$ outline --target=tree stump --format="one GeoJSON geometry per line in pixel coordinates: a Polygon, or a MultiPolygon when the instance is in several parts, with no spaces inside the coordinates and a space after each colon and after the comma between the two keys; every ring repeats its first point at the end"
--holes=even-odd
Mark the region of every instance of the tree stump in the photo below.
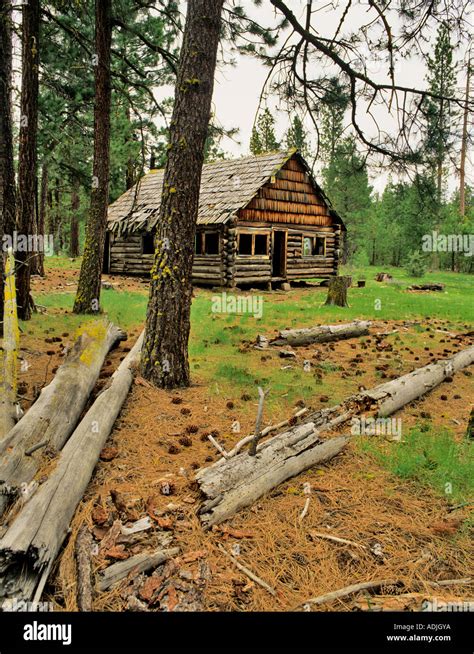
{"type": "Polygon", "coordinates": [[[344,276],[338,276],[331,279],[329,284],[328,293],[325,305],[333,305],[343,307],[348,307],[347,298],[347,290],[352,281],[350,277],[344,276]]]}
{"type": "Polygon", "coordinates": [[[380,272],[379,274],[378,272],[375,278],[375,281],[382,282],[389,281],[392,279],[392,275],[389,274],[384,272],[380,272]]]}

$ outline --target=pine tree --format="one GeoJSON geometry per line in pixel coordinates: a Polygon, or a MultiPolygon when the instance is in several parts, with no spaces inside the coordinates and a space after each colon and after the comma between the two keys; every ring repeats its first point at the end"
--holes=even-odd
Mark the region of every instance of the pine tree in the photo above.
{"type": "Polygon", "coordinates": [[[186,22],[175,90],[175,98],[170,133],[169,153],[165,169],[156,238],[156,249],[151,275],[151,282],[141,366],[143,376],[162,389],[190,385],[188,350],[192,288],[192,271],[200,186],[205,143],[208,132],[218,47],[221,27],[221,14],[224,0],[188,0],[186,22]]]}
{"type": "Polygon", "coordinates": [[[429,90],[440,98],[430,97],[425,103],[425,108],[427,120],[425,144],[425,153],[435,179],[438,204],[441,205],[443,190],[443,184],[444,166],[454,143],[454,132],[453,128],[455,113],[452,103],[445,98],[454,96],[456,81],[456,67],[453,59],[454,47],[450,39],[450,32],[447,25],[441,24],[438,30],[433,56],[427,59],[429,90]]]}
{"type": "Polygon", "coordinates": [[[86,237],[84,253],[76,296],[73,309],[75,313],[96,313],[101,309],[99,304],[109,193],[110,155],[110,121],[111,87],[110,64],[112,29],[111,0],[96,0],[95,9],[96,50],[95,71],[94,143],[93,183],[92,185],[90,211],[86,227],[86,237]]]}
{"type": "MultiPolygon", "coordinates": [[[[31,0],[22,6],[22,77],[18,169],[18,230],[20,234],[30,235],[35,234],[37,182],[36,178],[37,168],[38,89],[39,85],[39,34],[40,12],[39,0],[31,0]]],[[[16,273],[17,289],[18,315],[23,320],[31,319],[32,301],[30,293],[30,252],[18,251],[16,255],[17,267],[16,273]]]]}
{"type": "Polygon", "coordinates": [[[250,143],[250,149],[251,153],[256,155],[264,153],[276,151],[280,148],[280,144],[277,140],[275,134],[275,120],[269,109],[267,107],[259,116],[252,132],[250,143]]]}
{"type": "Polygon", "coordinates": [[[296,148],[306,159],[309,155],[309,149],[306,131],[302,122],[299,116],[295,115],[291,124],[286,134],[286,142],[288,148],[296,148]]]}
{"type": "Polygon", "coordinates": [[[357,251],[365,250],[364,225],[371,207],[371,195],[372,189],[369,184],[367,168],[365,161],[357,151],[354,138],[347,137],[338,143],[332,158],[322,172],[325,191],[334,207],[343,218],[348,231],[345,241],[346,250],[345,257],[352,258],[357,251]]]}
{"type": "Polygon", "coordinates": [[[336,156],[338,149],[343,139],[344,131],[344,117],[349,103],[349,99],[345,90],[337,78],[330,78],[327,83],[327,87],[321,102],[319,116],[320,120],[319,151],[320,157],[327,167],[331,162],[336,156]]]}
{"type": "MultiPolygon", "coordinates": [[[[0,244],[3,245],[3,234],[12,234],[14,229],[16,200],[12,129],[11,104],[11,72],[12,52],[11,29],[11,4],[7,2],[0,5],[0,244]]],[[[3,276],[4,266],[2,249],[0,253],[0,333],[2,332],[3,318],[4,281],[3,276]]]]}

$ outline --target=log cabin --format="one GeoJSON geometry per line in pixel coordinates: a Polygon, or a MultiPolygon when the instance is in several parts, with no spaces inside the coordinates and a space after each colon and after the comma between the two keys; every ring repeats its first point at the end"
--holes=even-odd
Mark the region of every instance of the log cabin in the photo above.
{"type": "MultiPolygon", "coordinates": [[[[282,283],[313,278],[328,278],[337,274],[345,226],[312,175],[308,165],[300,153],[293,150],[219,161],[203,165],[194,253],[193,284],[229,287],[262,285],[269,289],[282,283]]],[[[148,276],[153,262],[154,250],[154,231],[157,224],[164,170],[151,170],[139,182],[109,206],[104,273],[148,276]]]]}

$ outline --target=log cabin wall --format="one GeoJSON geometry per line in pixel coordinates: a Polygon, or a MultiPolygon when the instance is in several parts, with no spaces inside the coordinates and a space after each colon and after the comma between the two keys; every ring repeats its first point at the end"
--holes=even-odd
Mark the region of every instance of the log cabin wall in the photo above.
{"type": "Polygon", "coordinates": [[[153,254],[143,254],[142,233],[135,233],[127,236],[122,236],[118,237],[111,234],[110,239],[110,274],[140,275],[147,276],[150,272],[153,262],[153,254]]]}
{"type": "Polygon", "coordinates": [[[198,226],[196,233],[196,241],[201,246],[195,250],[192,275],[192,280],[194,284],[217,286],[225,285],[226,277],[225,243],[223,226],[219,226],[213,227],[211,226],[203,227],[198,226]],[[212,248],[209,248],[210,240],[208,237],[212,237],[212,248]]]}
{"type": "MultiPolygon", "coordinates": [[[[111,234],[110,243],[110,274],[118,274],[137,275],[145,277],[149,275],[154,260],[154,246],[152,237],[149,232],[137,232],[127,236],[115,237],[111,234]]],[[[216,286],[225,284],[224,244],[223,243],[222,232],[221,228],[198,228],[196,235],[198,240],[202,235],[210,233],[214,234],[218,242],[218,254],[208,254],[202,253],[194,255],[193,274],[193,283],[216,286]]]]}

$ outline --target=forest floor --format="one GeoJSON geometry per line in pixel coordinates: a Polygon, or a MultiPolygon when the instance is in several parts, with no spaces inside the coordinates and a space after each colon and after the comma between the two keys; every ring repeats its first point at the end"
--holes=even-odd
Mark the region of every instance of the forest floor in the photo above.
{"type": "MultiPolygon", "coordinates": [[[[449,355],[473,343],[473,330],[472,276],[443,273],[428,275],[426,280],[446,283],[444,293],[415,293],[405,290],[410,281],[402,271],[392,270],[394,284],[374,282],[375,269],[366,269],[367,287],[349,289],[349,309],[322,307],[326,289],[302,286],[285,293],[253,291],[263,299],[263,317],[212,312],[213,290],[195,289],[190,354],[193,386],[171,392],[155,389],[137,377],[76,515],[47,592],[58,610],[76,610],[75,537],[84,520],[91,528],[97,547],[92,561],[95,573],[114,562],[158,545],[166,531],[181,554],[151,575],[129,580],[110,591],[95,594],[94,610],[127,610],[135,596],[151,610],[272,611],[293,610],[309,598],[361,581],[393,579],[375,598],[363,593],[320,606],[317,610],[420,610],[423,599],[472,600],[474,582],[459,586],[435,588],[426,582],[468,578],[474,569],[472,504],[474,500],[474,457],[464,434],[474,395],[472,370],[463,371],[396,415],[403,433],[399,443],[382,436],[357,436],[340,456],[288,481],[220,527],[204,533],[196,514],[200,501],[193,478],[194,471],[220,457],[207,438],[210,432],[227,449],[253,430],[257,406],[257,384],[271,389],[265,405],[264,426],[290,417],[301,404],[316,409],[336,404],[346,396],[449,355]],[[328,344],[295,348],[296,359],[280,359],[278,349],[259,351],[251,346],[258,333],[272,337],[278,329],[346,321],[356,318],[373,320],[371,333],[399,330],[379,343],[371,336],[328,344]],[[132,522],[161,510],[164,517],[153,521],[153,528],[130,537],[109,538],[114,521],[132,522]],[[219,551],[219,545],[238,555],[241,562],[276,590],[275,597],[245,576],[219,551]],[[354,541],[357,545],[339,544],[320,537],[316,532],[354,541]],[[306,502],[305,483],[311,486],[309,511],[303,520],[298,519],[306,502]],[[302,366],[309,359],[310,371],[302,366]]],[[[45,312],[22,324],[22,355],[28,365],[19,378],[24,409],[61,363],[63,350],[84,318],[70,314],[78,275],[78,261],[49,259],[46,279],[33,280],[33,295],[45,312]]],[[[108,356],[94,394],[103,386],[142,330],[147,300],[147,283],[138,279],[104,276],[115,288],[103,291],[103,305],[110,318],[128,331],[129,339],[108,356]]]]}

